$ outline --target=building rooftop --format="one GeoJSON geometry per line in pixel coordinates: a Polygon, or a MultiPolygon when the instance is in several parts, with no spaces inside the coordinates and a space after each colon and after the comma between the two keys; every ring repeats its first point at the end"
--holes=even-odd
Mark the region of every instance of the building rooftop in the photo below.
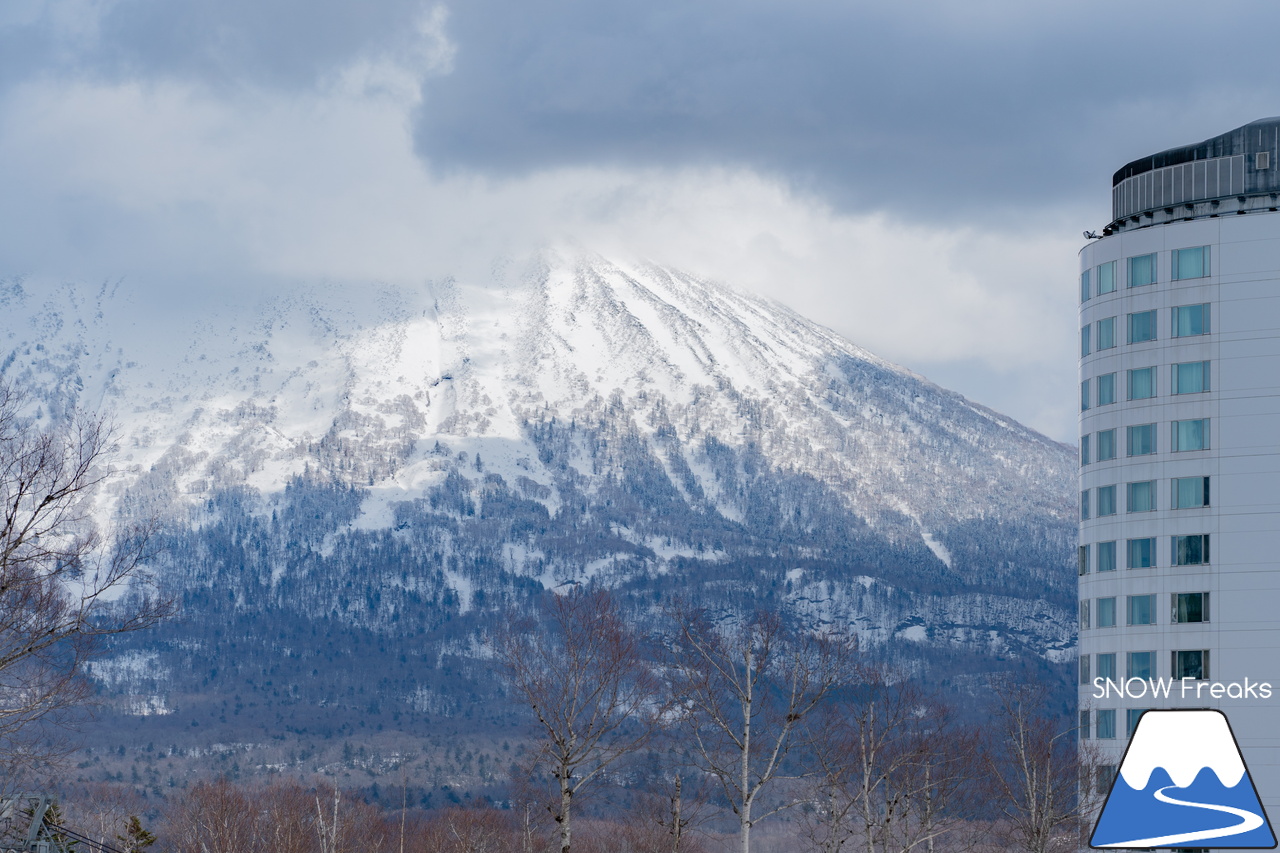
{"type": "Polygon", "coordinates": [[[1105,228],[1106,233],[1181,220],[1260,210],[1274,211],[1280,196],[1280,116],[1260,119],[1199,143],[1177,147],[1131,161],[1113,175],[1113,221],[1105,228]]]}

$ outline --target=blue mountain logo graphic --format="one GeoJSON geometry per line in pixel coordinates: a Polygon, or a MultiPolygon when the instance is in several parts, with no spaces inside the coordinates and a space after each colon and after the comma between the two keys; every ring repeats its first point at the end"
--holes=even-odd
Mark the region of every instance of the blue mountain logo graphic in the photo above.
{"type": "Polygon", "coordinates": [[[1272,849],[1278,845],[1225,714],[1216,710],[1151,710],[1141,716],[1090,840],[1091,848],[1172,848],[1212,841],[1214,847],[1245,849],[1272,849]]]}

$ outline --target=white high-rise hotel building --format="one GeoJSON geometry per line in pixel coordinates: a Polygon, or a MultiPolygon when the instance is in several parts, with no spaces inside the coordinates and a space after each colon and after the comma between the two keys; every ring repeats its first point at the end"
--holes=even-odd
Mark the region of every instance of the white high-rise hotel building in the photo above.
{"type": "Polygon", "coordinates": [[[1195,145],[1179,147],[1133,161],[1114,174],[1112,224],[1080,251],[1080,700],[1082,733],[1118,763],[1137,715],[1146,708],[1221,708],[1228,716],[1269,817],[1280,818],[1280,118],[1269,117],[1195,145]],[[1168,697],[1094,697],[1093,678],[1179,679],[1168,697]],[[1269,682],[1269,698],[1254,687],[1269,682]]]}

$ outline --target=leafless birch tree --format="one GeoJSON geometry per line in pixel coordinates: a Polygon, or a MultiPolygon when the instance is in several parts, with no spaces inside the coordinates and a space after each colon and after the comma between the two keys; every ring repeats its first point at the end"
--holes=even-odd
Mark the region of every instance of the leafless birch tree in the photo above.
{"type": "Polygon", "coordinates": [[[50,749],[40,744],[41,724],[56,721],[62,712],[85,699],[87,687],[80,676],[84,662],[103,636],[149,627],[167,612],[167,606],[152,595],[137,595],[111,603],[135,582],[147,582],[144,565],[153,552],[154,526],[147,523],[101,535],[90,518],[90,499],[108,475],[105,465],[112,438],[102,419],[77,414],[53,423],[39,423],[31,417],[27,397],[12,384],[0,379],[0,778],[12,779],[50,758],[50,749]]]}
{"type": "Polygon", "coordinates": [[[762,795],[770,784],[787,773],[790,754],[799,739],[801,725],[846,674],[852,650],[848,643],[788,631],[777,614],[761,611],[735,627],[723,630],[710,622],[704,611],[683,607],[673,611],[676,628],[667,663],[674,679],[673,694],[682,705],[699,769],[715,778],[738,820],[739,851],[750,853],[751,828],[762,819],[799,801],[785,798],[758,810],[762,795]]]}
{"type": "Polygon", "coordinates": [[[650,736],[660,711],[656,706],[662,685],[644,658],[639,639],[627,625],[608,591],[575,589],[567,594],[549,596],[542,626],[519,622],[497,639],[495,648],[517,699],[529,707],[537,719],[543,739],[541,758],[556,782],[557,800],[549,807],[558,826],[560,851],[570,853],[574,798],[620,757],[640,747],[650,736]]]}
{"type": "Polygon", "coordinates": [[[994,684],[996,702],[986,763],[992,796],[1001,806],[1002,830],[1006,842],[1028,853],[1051,853],[1056,850],[1075,850],[1079,827],[1089,819],[1098,803],[1088,790],[1082,790],[1081,779],[1091,780],[1096,771],[1097,755],[1091,748],[1079,745],[1076,720],[1051,714],[1047,708],[1048,690],[1037,684],[1017,684],[1007,680],[994,684]]]}
{"type": "Polygon", "coordinates": [[[882,672],[867,668],[839,699],[823,708],[817,724],[823,735],[814,748],[823,772],[815,779],[813,807],[806,834],[815,849],[828,853],[857,849],[863,853],[908,853],[934,850],[938,839],[966,825],[971,812],[968,792],[977,774],[979,752],[975,730],[959,724],[950,709],[931,699],[918,685],[905,679],[886,680],[882,672]]]}

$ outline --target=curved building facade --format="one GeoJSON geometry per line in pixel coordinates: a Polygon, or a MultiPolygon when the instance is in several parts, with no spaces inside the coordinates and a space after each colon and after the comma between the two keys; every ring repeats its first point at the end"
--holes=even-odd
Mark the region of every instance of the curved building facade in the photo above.
{"type": "Polygon", "coordinates": [[[1114,174],[1113,220],[1080,254],[1080,682],[1081,732],[1117,766],[1138,715],[1148,708],[1219,708],[1227,714],[1265,807],[1274,821],[1280,814],[1280,454],[1280,117],[1251,123],[1213,139],[1136,160],[1114,174]],[[1098,678],[1122,686],[1099,693],[1098,678]]]}

